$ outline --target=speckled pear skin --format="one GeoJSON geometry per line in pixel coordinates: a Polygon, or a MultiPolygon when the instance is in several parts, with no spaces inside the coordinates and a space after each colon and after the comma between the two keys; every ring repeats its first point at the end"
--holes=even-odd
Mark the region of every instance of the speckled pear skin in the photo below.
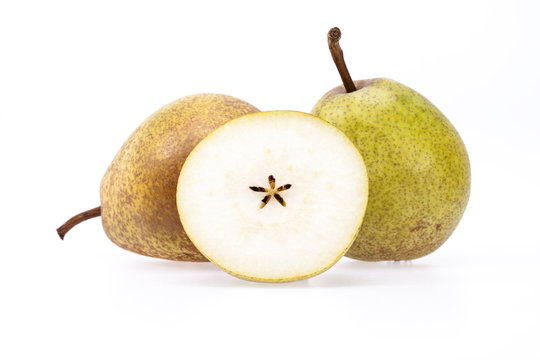
{"type": "Polygon", "coordinates": [[[358,91],[347,94],[342,85],[325,94],[311,112],[342,130],[356,145],[364,158],[367,167],[370,187],[368,204],[363,223],[355,241],[346,256],[364,261],[409,260],[425,256],[440,247],[454,231],[464,212],[469,198],[471,180],[469,159],[465,146],[456,130],[443,114],[423,96],[408,87],[390,79],[379,78],[354,82],[358,91]]]}
{"type": "Polygon", "coordinates": [[[138,127],[122,146],[103,177],[100,190],[103,227],[110,240],[122,248],[140,254],[158,258],[187,261],[207,261],[188,238],[181,224],[176,205],[176,188],[181,167],[191,151],[201,140],[218,127],[228,121],[243,115],[260,111],[250,104],[230,96],[214,94],[200,94],[182,98],[163,107],[153,114],[138,127]]]}

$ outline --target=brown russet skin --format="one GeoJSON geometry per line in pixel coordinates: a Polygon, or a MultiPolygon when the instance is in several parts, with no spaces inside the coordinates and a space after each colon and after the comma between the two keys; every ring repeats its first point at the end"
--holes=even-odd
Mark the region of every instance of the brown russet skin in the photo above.
{"type": "Polygon", "coordinates": [[[117,154],[102,179],[100,192],[101,200],[101,213],[104,230],[112,242],[127,250],[144,255],[159,258],[186,261],[207,261],[188,238],[181,224],[176,205],[176,193],[178,177],[185,160],[194,147],[211,132],[230,120],[259,110],[246,102],[230,96],[214,94],[200,94],[182,98],[163,107],[153,114],[139,126],[127,140],[117,154]]]}

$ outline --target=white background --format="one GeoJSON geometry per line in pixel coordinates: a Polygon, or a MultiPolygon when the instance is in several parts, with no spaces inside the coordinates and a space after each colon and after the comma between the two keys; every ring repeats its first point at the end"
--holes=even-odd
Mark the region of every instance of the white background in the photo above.
{"type": "Polygon", "coordinates": [[[540,189],[540,49],[540,3],[533,1],[347,1],[132,1],[0,1],[0,152],[1,156],[0,349],[1,359],[122,359],[126,358],[317,359],[359,358],[364,359],[539,359],[540,319],[540,237],[538,233],[540,189]],[[473,182],[471,199],[463,220],[448,242],[433,254],[411,262],[366,263],[345,259],[319,277],[288,284],[258,284],[232,278],[211,264],[191,264],[148,258],[119,249],[106,238],[98,218],[79,225],[61,242],[54,229],[73,214],[99,205],[99,181],[117,150],[138,124],[161,106],[177,98],[200,92],[226,93],[243,99],[263,110],[293,109],[309,112],[320,96],[340,82],[326,45],[326,31],[336,25],[344,32],[341,43],[353,78],[390,77],[418,90],[439,107],[456,126],[469,150],[473,182]]]}

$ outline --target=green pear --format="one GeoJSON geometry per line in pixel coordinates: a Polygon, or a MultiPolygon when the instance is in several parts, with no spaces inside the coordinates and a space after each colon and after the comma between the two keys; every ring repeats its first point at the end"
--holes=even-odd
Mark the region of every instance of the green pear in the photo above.
{"type": "Polygon", "coordinates": [[[425,256],[440,247],[454,231],[464,212],[469,198],[471,180],[469,159],[465,146],[457,131],[443,114],[431,102],[414,90],[393,80],[381,78],[353,82],[348,74],[338,42],[341,34],[335,27],[328,33],[329,46],[344,83],[324,95],[315,106],[312,113],[342,130],[360,150],[367,167],[370,187],[368,204],[363,223],[355,241],[346,255],[356,259],[370,261],[393,260],[409,260],[425,256]]]}
{"type": "Polygon", "coordinates": [[[194,147],[211,132],[228,121],[241,116],[260,111],[250,104],[230,96],[214,94],[200,94],[182,98],[171,103],[158,110],[139,126],[123,145],[105,173],[101,183],[101,206],[75,216],[57,230],[61,238],[74,226],[84,220],[101,215],[104,230],[112,242],[129,251],[153,257],[175,260],[192,261],[206,261],[205,257],[199,252],[187,236],[180,221],[176,205],[176,191],[179,174],[184,162],[194,147]]]}

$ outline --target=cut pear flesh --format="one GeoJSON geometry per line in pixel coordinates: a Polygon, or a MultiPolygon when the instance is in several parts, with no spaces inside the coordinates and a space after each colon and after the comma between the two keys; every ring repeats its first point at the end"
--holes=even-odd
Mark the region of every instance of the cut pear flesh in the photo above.
{"type": "Polygon", "coordinates": [[[179,177],[177,196],[177,204],[181,221],[189,237],[204,256],[232,275],[249,280],[271,282],[291,281],[310,277],[327,270],[343,255],[352,243],[360,227],[366,207],[368,194],[368,176],[362,157],[357,149],[341,131],[321,119],[305,113],[289,111],[273,111],[242,116],[223,125],[197,145],[185,162],[179,177]]]}

